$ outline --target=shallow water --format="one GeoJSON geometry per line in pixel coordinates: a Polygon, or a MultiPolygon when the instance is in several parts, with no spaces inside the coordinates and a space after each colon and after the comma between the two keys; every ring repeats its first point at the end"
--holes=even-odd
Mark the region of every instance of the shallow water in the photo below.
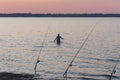
{"type": "MultiPolygon", "coordinates": [[[[63,78],[63,73],[64,73],[68,65],[73,58],[80,47],[86,38],[93,26],[95,26],[94,30],[83,47],[73,63],[73,66],[69,68],[68,75],[68,80],[108,80],[109,77],[116,63],[120,54],[120,18],[0,18],[0,72],[6,72],[20,74],[30,74],[34,75],[34,69],[35,63],[39,53],[40,47],[41,49],[43,40],[48,28],[49,28],[48,32],[42,51],[40,55],[40,63],[38,63],[37,68],[37,76],[33,77],[36,79],[43,79],[52,80],[56,79],[60,80],[65,78],[63,78]],[[60,33],[63,38],[61,45],[57,45],[53,41],[58,33],[60,33]]],[[[120,80],[120,63],[119,63],[116,68],[116,74],[114,74],[113,80],[120,80]]]]}

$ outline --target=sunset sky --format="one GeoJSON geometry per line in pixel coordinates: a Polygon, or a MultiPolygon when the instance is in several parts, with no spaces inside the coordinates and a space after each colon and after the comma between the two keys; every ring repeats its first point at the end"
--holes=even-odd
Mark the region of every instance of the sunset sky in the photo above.
{"type": "Polygon", "coordinates": [[[0,13],[120,13],[120,0],[0,0],[0,13]]]}

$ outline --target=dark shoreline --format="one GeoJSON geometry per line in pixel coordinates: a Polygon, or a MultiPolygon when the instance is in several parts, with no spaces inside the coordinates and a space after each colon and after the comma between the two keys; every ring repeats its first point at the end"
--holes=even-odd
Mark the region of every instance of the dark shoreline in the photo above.
{"type": "Polygon", "coordinates": [[[36,80],[34,78],[35,76],[31,74],[19,74],[6,72],[0,72],[0,80],[36,80]]]}
{"type": "Polygon", "coordinates": [[[39,14],[25,13],[15,13],[5,14],[7,13],[3,14],[5,13],[0,13],[0,17],[120,17],[120,14],[39,14]]]}

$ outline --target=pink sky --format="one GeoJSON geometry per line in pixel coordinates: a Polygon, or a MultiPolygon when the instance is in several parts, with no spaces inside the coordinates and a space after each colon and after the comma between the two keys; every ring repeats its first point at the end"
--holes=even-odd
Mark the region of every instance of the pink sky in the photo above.
{"type": "Polygon", "coordinates": [[[0,13],[120,13],[120,0],[0,0],[0,13]]]}

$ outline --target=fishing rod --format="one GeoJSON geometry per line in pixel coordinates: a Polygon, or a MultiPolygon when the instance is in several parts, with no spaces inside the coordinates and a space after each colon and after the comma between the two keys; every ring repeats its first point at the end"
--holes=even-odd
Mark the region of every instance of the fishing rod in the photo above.
{"type": "Polygon", "coordinates": [[[111,73],[109,80],[111,80],[113,76],[113,74],[117,73],[116,72],[116,68],[120,60],[120,55],[118,59],[118,60],[115,65],[111,73]]]}
{"type": "Polygon", "coordinates": [[[65,77],[66,79],[67,80],[67,73],[70,67],[72,67],[72,63],[73,63],[78,54],[81,50],[85,44],[91,34],[95,28],[97,24],[98,23],[96,23],[91,30],[82,44],[77,52],[68,66],[63,75],[64,79],[65,77]]]}
{"type": "Polygon", "coordinates": [[[44,38],[42,42],[42,45],[39,51],[39,52],[35,65],[34,70],[36,75],[37,64],[41,61],[40,60],[39,58],[43,48],[46,38],[48,33],[49,27],[48,28],[45,34],[44,38]]]}

